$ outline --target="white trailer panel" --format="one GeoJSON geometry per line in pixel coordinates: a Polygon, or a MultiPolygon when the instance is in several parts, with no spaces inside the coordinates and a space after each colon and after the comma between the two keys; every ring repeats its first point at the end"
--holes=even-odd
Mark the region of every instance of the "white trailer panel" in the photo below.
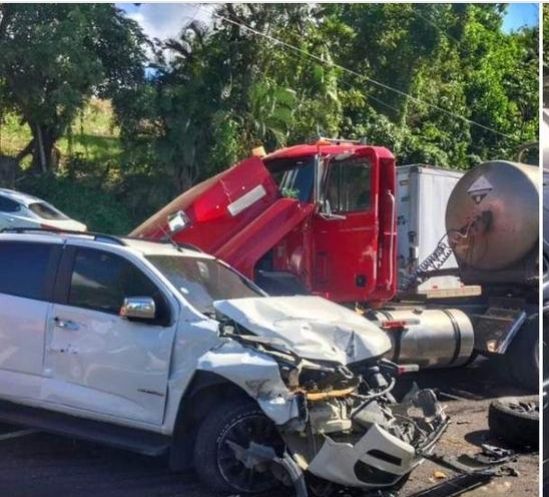
{"type": "MultiPolygon", "coordinates": [[[[447,203],[451,193],[458,180],[463,176],[462,172],[434,167],[420,164],[398,166],[397,171],[397,205],[398,257],[399,281],[404,282],[420,263],[432,253],[438,243],[445,233],[445,215],[447,203]]],[[[454,289],[462,286],[458,278],[450,275],[431,278],[423,283],[418,288],[418,293],[424,293],[430,290],[441,289],[454,289]]],[[[457,268],[457,263],[453,254],[441,268],[457,268]]]]}

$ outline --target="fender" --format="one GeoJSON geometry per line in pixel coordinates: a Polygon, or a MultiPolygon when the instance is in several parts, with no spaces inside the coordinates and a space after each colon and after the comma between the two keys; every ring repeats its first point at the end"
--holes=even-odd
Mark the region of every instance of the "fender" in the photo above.
{"type": "Polygon", "coordinates": [[[198,361],[197,369],[201,371],[215,373],[240,388],[250,397],[256,401],[265,414],[277,425],[282,425],[299,416],[298,402],[295,396],[288,390],[281,377],[278,363],[272,358],[267,355],[245,347],[232,340],[228,340],[219,347],[204,354],[198,361]]]}
{"type": "Polygon", "coordinates": [[[170,454],[170,467],[175,471],[182,471],[192,466],[192,449],[194,445],[195,427],[221,400],[238,397],[251,399],[255,401],[266,415],[278,425],[284,424],[299,414],[297,400],[288,390],[280,376],[279,367],[276,361],[268,356],[247,348],[233,341],[229,340],[205,354],[199,359],[195,375],[181,398],[172,438],[170,454]]]}

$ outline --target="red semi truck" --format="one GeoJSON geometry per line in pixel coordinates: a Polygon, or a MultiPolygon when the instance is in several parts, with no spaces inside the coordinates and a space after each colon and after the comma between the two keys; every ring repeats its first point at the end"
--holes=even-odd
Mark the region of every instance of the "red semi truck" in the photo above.
{"type": "Polygon", "coordinates": [[[188,225],[173,237],[177,242],[193,244],[225,261],[270,290],[304,290],[338,302],[360,302],[381,303],[391,300],[396,292],[396,267],[395,158],[387,148],[367,146],[348,142],[334,143],[323,140],[313,145],[301,145],[281,150],[265,157],[252,157],[187,191],[134,231],[131,235],[155,238],[165,237],[168,229],[168,218],[179,212],[183,213],[188,225]]]}
{"type": "Polygon", "coordinates": [[[537,388],[538,361],[537,322],[538,295],[537,286],[538,192],[536,167],[504,161],[486,163],[469,172],[458,183],[452,193],[446,214],[447,243],[437,247],[432,260],[422,269],[439,267],[441,261],[452,249],[459,263],[459,275],[464,284],[478,286],[480,294],[427,302],[394,302],[397,292],[396,157],[386,148],[347,141],[320,139],[316,143],[293,146],[267,155],[257,154],[186,191],[132,232],[132,236],[157,239],[171,238],[177,243],[193,245],[227,262],[271,294],[315,294],[343,304],[361,304],[372,311],[364,317],[376,322],[389,333],[395,346],[394,360],[434,367],[463,365],[477,352],[508,357],[513,378],[532,388],[537,388]]]}

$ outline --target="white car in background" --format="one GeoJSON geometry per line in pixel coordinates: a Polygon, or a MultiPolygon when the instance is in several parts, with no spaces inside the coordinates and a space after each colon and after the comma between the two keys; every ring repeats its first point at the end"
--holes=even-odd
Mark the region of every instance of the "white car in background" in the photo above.
{"type": "Polygon", "coordinates": [[[70,218],[50,204],[40,199],[17,191],[5,189],[0,189],[0,230],[8,228],[36,228],[57,229],[71,231],[87,231],[86,225],[70,218]]]}

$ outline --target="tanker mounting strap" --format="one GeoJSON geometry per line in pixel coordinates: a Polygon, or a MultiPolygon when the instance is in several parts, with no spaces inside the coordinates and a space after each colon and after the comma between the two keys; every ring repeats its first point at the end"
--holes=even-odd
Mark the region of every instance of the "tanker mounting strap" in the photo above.
{"type": "Polygon", "coordinates": [[[449,259],[453,252],[449,238],[450,233],[463,240],[468,238],[472,227],[479,221],[483,220],[484,215],[480,214],[458,230],[453,230],[446,232],[437,244],[433,252],[422,261],[411,275],[408,277],[403,289],[408,290],[415,286],[419,285],[429,277],[429,273],[441,269],[445,262],[449,259]]]}

